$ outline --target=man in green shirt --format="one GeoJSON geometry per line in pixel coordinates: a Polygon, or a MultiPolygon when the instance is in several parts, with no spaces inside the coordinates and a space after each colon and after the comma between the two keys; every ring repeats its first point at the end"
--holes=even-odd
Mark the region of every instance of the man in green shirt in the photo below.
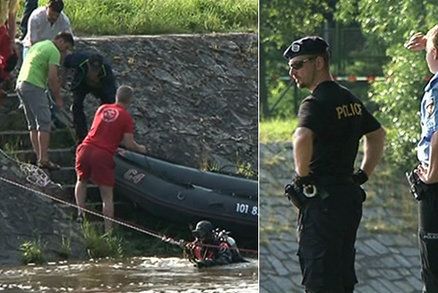
{"type": "Polygon", "coordinates": [[[61,54],[65,53],[73,47],[74,43],[73,36],[69,33],[64,32],[59,34],[52,40],[41,41],[31,47],[24,61],[19,73],[17,80],[17,92],[23,106],[28,125],[32,145],[37,158],[37,163],[39,167],[51,170],[58,169],[58,165],[50,161],[48,157],[48,149],[50,138],[51,115],[46,90],[50,89],[51,93],[55,100],[56,105],[61,109],[63,106],[63,100],[60,94],[60,83],[58,77],[58,68],[60,65],[61,54]]]}

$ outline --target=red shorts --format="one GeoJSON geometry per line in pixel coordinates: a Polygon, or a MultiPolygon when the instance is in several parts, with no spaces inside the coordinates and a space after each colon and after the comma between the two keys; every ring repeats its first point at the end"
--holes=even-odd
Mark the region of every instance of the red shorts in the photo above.
{"type": "Polygon", "coordinates": [[[107,152],[91,145],[86,145],[80,144],[76,151],[76,160],[75,167],[77,176],[81,181],[90,180],[95,184],[101,186],[101,185],[114,187],[115,181],[115,165],[113,156],[107,152]]]}

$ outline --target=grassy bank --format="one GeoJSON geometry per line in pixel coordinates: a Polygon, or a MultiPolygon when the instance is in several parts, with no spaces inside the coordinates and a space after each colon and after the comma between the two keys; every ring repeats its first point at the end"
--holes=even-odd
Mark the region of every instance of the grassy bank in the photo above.
{"type": "Polygon", "coordinates": [[[260,121],[259,128],[260,133],[259,137],[260,143],[284,142],[288,142],[292,141],[292,136],[297,124],[296,118],[287,120],[283,119],[275,119],[263,121],[260,121]]]}
{"type": "MultiPolygon", "coordinates": [[[[230,32],[257,31],[258,2],[254,0],[242,0],[238,1],[228,0],[109,0],[102,1],[87,0],[77,0],[73,1],[66,1],[65,11],[71,22],[76,34],[96,35],[115,34],[152,34],[230,32]]],[[[41,6],[48,1],[40,1],[41,6]]]]}

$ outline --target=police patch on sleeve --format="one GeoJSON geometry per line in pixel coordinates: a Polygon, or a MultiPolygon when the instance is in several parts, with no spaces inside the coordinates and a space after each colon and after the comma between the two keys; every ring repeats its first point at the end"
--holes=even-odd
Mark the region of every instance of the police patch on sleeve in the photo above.
{"type": "Polygon", "coordinates": [[[434,113],[435,107],[435,102],[432,98],[429,103],[426,106],[426,111],[429,117],[434,113]]]}

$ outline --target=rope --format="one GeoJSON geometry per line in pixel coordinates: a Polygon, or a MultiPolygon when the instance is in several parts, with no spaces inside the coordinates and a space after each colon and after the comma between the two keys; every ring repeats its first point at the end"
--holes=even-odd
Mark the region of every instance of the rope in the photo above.
{"type": "MultiPolygon", "coordinates": [[[[186,242],[182,240],[178,241],[172,238],[165,235],[161,235],[150,230],[143,228],[138,227],[132,224],[127,223],[119,220],[108,217],[104,215],[85,208],[80,207],[75,204],[68,202],[58,198],[37,190],[31,188],[21,184],[0,176],[0,180],[5,182],[9,184],[26,190],[51,199],[59,203],[65,204],[71,207],[79,209],[82,211],[90,214],[113,222],[126,227],[156,238],[164,242],[174,245],[180,246],[186,242]]],[[[238,248],[239,251],[248,253],[257,254],[258,252],[257,250],[238,248]]],[[[220,247],[216,245],[202,244],[202,246],[209,247],[217,248],[220,247]]]]}
{"type": "Polygon", "coordinates": [[[180,245],[180,242],[173,239],[164,235],[160,235],[151,231],[149,231],[143,228],[140,228],[122,221],[108,217],[104,215],[85,208],[80,207],[76,205],[58,198],[34,189],[28,187],[0,176],[0,180],[1,180],[7,183],[26,190],[51,199],[59,203],[65,204],[71,207],[77,208],[83,211],[96,216],[113,222],[118,224],[135,230],[148,235],[159,239],[165,242],[176,245],[180,245]]]}
{"type": "MultiPolygon", "coordinates": [[[[0,180],[7,183],[26,190],[51,199],[59,203],[64,204],[90,214],[113,222],[126,227],[156,238],[164,242],[174,245],[182,246],[186,242],[183,240],[178,241],[165,235],[161,235],[145,228],[143,228],[118,220],[79,206],[56,197],[31,188],[19,183],[0,176],[0,180]]],[[[0,150],[1,155],[14,162],[20,166],[20,170],[26,175],[26,179],[29,183],[34,184],[40,187],[45,187],[50,184],[61,187],[60,185],[53,182],[50,178],[43,170],[36,166],[28,163],[21,162],[11,157],[1,149],[0,150]]],[[[239,251],[255,254],[258,254],[257,250],[238,248],[239,251]]],[[[206,247],[213,247],[218,248],[219,246],[204,244],[202,245],[206,247]]]]}

